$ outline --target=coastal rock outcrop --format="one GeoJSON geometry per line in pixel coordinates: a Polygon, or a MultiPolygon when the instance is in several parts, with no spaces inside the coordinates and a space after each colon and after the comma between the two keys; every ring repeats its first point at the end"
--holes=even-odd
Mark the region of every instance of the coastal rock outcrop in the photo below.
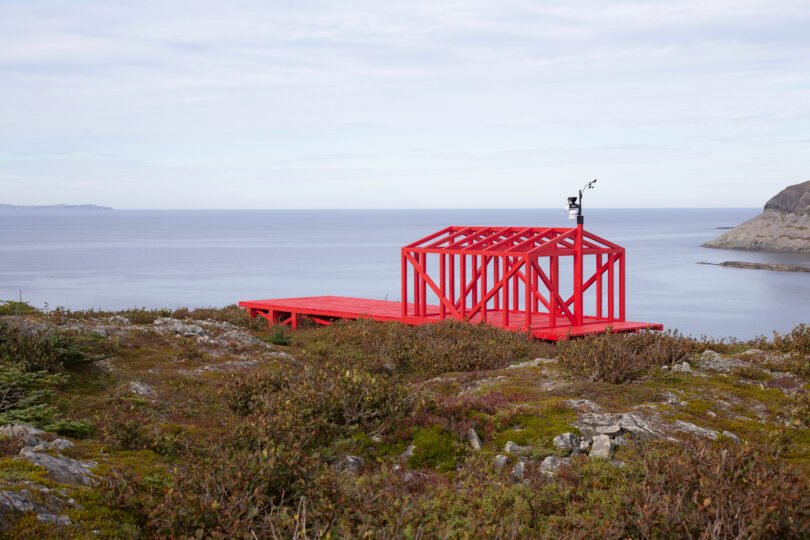
{"type": "Polygon", "coordinates": [[[767,202],[762,213],[755,217],[703,245],[709,248],[791,252],[810,252],[810,180],[802,183],[787,187],[767,202]]]}

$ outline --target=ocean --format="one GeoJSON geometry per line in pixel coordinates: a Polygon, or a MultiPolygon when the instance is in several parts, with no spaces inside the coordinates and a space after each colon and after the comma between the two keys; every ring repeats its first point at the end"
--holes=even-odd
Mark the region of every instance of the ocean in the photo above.
{"type": "MultiPolygon", "coordinates": [[[[0,210],[0,299],[17,299],[22,291],[22,299],[40,307],[120,309],[134,307],[201,307],[231,305],[239,300],[320,295],[336,295],[399,300],[400,247],[448,225],[573,226],[561,210],[274,210],[270,211],[30,210],[0,210]]],[[[696,263],[735,260],[756,262],[810,264],[810,255],[714,250],[700,247],[702,243],[761,212],[757,209],[587,209],[585,229],[627,248],[627,320],[658,322],[687,334],[745,339],[788,330],[800,323],[810,323],[810,273],[791,273],[710,266],[696,263]]]]}

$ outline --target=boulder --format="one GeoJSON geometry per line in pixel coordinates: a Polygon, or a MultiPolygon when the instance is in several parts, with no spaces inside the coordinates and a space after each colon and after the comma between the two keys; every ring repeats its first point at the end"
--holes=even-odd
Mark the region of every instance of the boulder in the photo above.
{"type": "Polygon", "coordinates": [[[38,435],[44,434],[44,431],[30,425],[24,424],[8,424],[0,427],[0,433],[9,437],[23,441],[28,446],[35,446],[44,442],[38,435]]]}
{"type": "Polygon", "coordinates": [[[561,434],[554,437],[553,442],[554,447],[566,450],[572,451],[579,448],[580,438],[576,435],[567,431],[566,433],[561,434]]]}
{"type": "Polygon", "coordinates": [[[542,473],[550,476],[555,474],[562,465],[566,465],[570,463],[570,459],[556,456],[548,456],[542,461],[540,465],[540,469],[542,473]]]}
{"type": "Polygon", "coordinates": [[[613,437],[621,433],[622,429],[619,425],[615,424],[604,426],[598,426],[595,430],[597,434],[601,434],[606,435],[613,437]]]}
{"type": "Polygon", "coordinates": [[[507,456],[500,454],[496,455],[494,459],[494,463],[496,470],[501,471],[505,466],[508,463],[509,459],[507,456]]]}
{"type": "Polygon", "coordinates": [[[591,457],[608,459],[611,457],[613,449],[613,445],[610,438],[606,435],[596,435],[593,439],[592,446],[589,455],[591,457]]]}
{"type": "Polygon", "coordinates": [[[510,477],[513,482],[519,482],[523,480],[525,473],[525,467],[524,463],[519,461],[513,467],[511,472],[510,477]]]}
{"type": "Polygon", "coordinates": [[[466,434],[467,440],[472,448],[477,451],[481,450],[481,442],[474,428],[469,428],[466,434]]]}

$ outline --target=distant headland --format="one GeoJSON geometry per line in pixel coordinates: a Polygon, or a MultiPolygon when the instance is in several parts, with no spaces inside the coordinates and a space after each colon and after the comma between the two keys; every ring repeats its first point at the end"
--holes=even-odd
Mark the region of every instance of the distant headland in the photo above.
{"type": "Polygon", "coordinates": [[[71,205],[65,204],[43,205],[18,205],[4,204],[0,203],[0,210],[111,210],[114,208],[92,204],[87,204],[71,205]]]}
{"type": "Polygon", "coordinates": [[[762,213],[703,245],[709,248],[788,252],[810,252],[810,180],[799,184],[788,186],[767,202],[762,213]]]}

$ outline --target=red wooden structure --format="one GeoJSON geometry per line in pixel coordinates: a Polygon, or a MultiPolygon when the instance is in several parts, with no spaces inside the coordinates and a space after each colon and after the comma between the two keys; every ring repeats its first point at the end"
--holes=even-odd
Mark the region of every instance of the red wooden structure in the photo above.
{"type": "Polygon", "coordinates": [[[407,324],[424,324],[451,318],[475,323],[482,322],[515,331],[525,331],[540,339],[558,340],[573,336],[603,332],[609,327],[615,332],[636,331],[647,328],[661,330],[662,324],[625,321],[625,249],[584,230],[580,223],[576,228],[508,227],[446,227],[401,249],[401,302],[338,297],[312,297],[238,302],[252,317],[263,316],[272,324],[289,324],[295,329],[300,317],[305,316],[321,324],[328,324],[339,318],[369,317],[376,320],[398,320],[407,324]],[[570,265],[570,273],[561,271],[570,265]]]}

